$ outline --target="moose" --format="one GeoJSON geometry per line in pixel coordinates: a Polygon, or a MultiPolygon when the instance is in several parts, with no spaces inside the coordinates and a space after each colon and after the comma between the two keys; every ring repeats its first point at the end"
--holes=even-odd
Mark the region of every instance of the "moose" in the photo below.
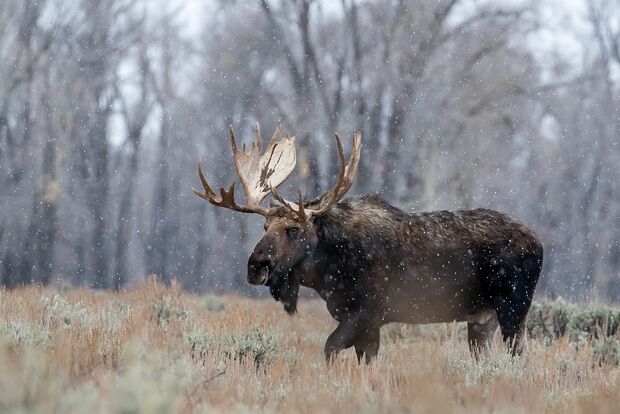
{"type": "Polygon", "coordinates": [[[245,204],[237,204],[234,184],[216,194],[207,182],[199,161],[198,172],[204,191],[193,189],[194,193],[214,205],[241,212],[259,214],[265,217],[265,232],[248,259],[247,280],[251,285],[268,285],[272,298],[282,303],[286,313],[296,313],[300,285],[311,288],[325,301],[329,312],[338,324],[325,343],[324,352],[328,363],[339,352],[353,346],[359,362],[363,359],[368,363],[378,354],[380,340],[380,326],[392,322],[416,324],[461,321],[467,322],[468,344],[474,356],[487,346],[498,325],[509,352],[514,355],[521,352],[524,324],[542,266],[543,250],[540,240],[527,226],[505,214],[487,209],[406,213],[374,195],[343,199],[356,178],[361,152],[361,134],[358,129],[354,134],[350,159],[346,161],[340,137],[335,134],[340,168],[334,188],[307,202],[299,189],[296,201],[285,199],[277,189],[296,167],[295,138],[287,134],[281,139],[279,124],[265,151],[261,155],[261,133],[257,123],[255,143],[247,151],[245,145],[240,150],[231,125],[229,129],[234,164],[245,193],[245,204]],[[276,200],[267,208],[260,204],[269,194],[276,200]]]}

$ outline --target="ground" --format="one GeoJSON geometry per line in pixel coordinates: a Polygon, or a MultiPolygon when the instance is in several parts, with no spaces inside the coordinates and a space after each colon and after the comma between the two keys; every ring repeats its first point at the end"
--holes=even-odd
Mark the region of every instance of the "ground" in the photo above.
{"type": "Polygon", "coordinates": [[[320,300],[301,301],[298,314],[290,318],[276,302],[229,296],[199,296],[182,292],[176,285],[168,289],[152,281],[122,294],[76,290],[62,291],[32,287],[0,292],[0,412],[64,413],[69,412],[179,413],[200,412],[366,412],[524,412],[620,412],[620,370],[617,364],[617,329],[608,329],[609,338],[591,327],[573,332],[592,312],[569,318],[563,312],[550,314],[543,304],[534,309],[525,354],[514,360],[502,350],[498,339],[490,353],[478,362],[471,358],[460,324],[437,325],[418,328],[394,326],[384,328],[379,358],[370,366],[358,365],[352,350],[345,351],[331,367],[326,366],[323,355],[323,342],[335,326],[320,300]],[[567,328],[563,336],[557,339],[553,331],[567,328]]]}

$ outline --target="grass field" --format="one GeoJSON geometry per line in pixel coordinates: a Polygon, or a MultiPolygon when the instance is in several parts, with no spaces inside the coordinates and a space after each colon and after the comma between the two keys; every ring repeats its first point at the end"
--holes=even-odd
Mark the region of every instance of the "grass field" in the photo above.
{"type": "Polygon", "coordinates": [[[531,313],[526,353],[515,360],[502,351],[498,339],[489,355],[478,363],[470,357],[462,324],[417,327],[391,326],[384,328],[379,358],[371,366],[357,365],[352,349],[343,353],[332,367],[327,368],[323,356],[323,341],[335,326],[321,301],[302,301],[298,315],[289,318],[278,304],[270,300],[253,300],[237,297],[198,296],[182,292],[178,287],[167,288],[152,282],[123,294],[101,293],[85,290],[58,291],[29,288],[0,292],[0,412],[67,413],[71,412],[174,413],[205,412],[367,412],[494,412],[583,412],[620,413],[620,379],[617,310],[603,306],[581,309],[560,301],[538,304],[531,313]]]}

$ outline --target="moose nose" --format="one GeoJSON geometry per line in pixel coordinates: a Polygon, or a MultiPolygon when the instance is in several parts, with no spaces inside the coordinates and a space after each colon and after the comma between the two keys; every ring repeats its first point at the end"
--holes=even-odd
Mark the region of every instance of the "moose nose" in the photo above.
{"type": "Polygon", "coordinates": [[[270,260],[258,260],[256,261],[249,261],[248,266],[248,270],[247,279],[248,283],[255,285],[262,285],[267,283],[270,271],[273,267],[273,262],[270,260]]]}
{"type": "Polygon", "coordinates": [[[247,278],[248,283],[256,285],[262,285],[267,283],[270,271],[274,268],[274,262],[271,255],[261,249],[256,249],[249,258],[247,278]]]}

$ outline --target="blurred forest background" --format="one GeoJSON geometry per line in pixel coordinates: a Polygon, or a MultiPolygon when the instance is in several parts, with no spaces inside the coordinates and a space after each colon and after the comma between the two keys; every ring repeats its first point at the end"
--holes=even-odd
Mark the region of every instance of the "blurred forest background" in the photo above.
{"type": "Polygon", "coordinates": [[[198,186],[197,161],[202,158],[213,186],[228,186],[234,178],[226,125],[233,124],[239,138],[252,141],[257,120],[268,137],[280,117],[287,132],[298,136],[298,170],[281,191],[292,197],[291,188],[299,183],[310,198],[329,187],[338,169],[332,133],[339,130],[348,150],[353,129],[361,127],[364,141],[360,173],[350,195],[377,193],[406,211],[486,207],[505,211],[527,223],[540,235],[546,248],[545,265],[538,293],[580,299],[620,300],[620,2],[616,0],[547,1],[421,0],[252,0],[195,2],[147,0],[1,0],[0,5],[0,284],[8,286],[32,282],[120,289],[154,273],[166,282],[175,277],[187,289],[259,293],[245,282],[246,260],[262,231],[262,218],[215,208],[191,193],[191,186],[198,186]]]}

